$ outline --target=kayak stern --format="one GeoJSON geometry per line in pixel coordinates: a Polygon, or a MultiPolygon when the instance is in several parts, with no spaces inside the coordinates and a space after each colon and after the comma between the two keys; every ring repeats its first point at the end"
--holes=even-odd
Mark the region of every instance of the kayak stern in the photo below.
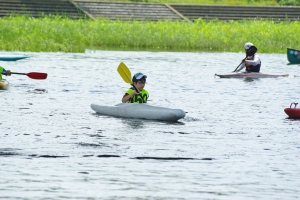
{"type": "Polygon", "coordinates": [[[7,90],[9,87],[9,83],[6,79],[2,79],[0,82],[0,90],[7,90]]]}
{"type": "Polygon", "coordinates": [[[300,117],[300,108],[296,108],[296,107],[298,103],[293,103],[291,103],[290,108],[285,108],[284,111],[289,117],[289,118],[294,119],[299,119],[300,117]],[[293,109],[292,106],[293,104],[295,105],[293,109]]]}

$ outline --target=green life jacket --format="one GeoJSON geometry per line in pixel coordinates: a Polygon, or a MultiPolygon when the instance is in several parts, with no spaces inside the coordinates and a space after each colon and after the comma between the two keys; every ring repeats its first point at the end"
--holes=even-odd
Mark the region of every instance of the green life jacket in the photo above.
{"type": "Polygon", "coordinates": [[[2,72],[4,71],[5,73],[5,69],[4,68],[0,66],[0,80],[2,80],[2,72]]]}
{"type": "MultiPolygon", "coordinates": [[[[130,98],[129,103],[147,103],[147,99],[149,98],[149,93],[144,89],[143,88],[140,92],[140,95],[134,95],[130,98]]],[[[129,88],[126,93],[129,94],[133,93],[134,91],[134,89],[133,88],[129,88]]]]}

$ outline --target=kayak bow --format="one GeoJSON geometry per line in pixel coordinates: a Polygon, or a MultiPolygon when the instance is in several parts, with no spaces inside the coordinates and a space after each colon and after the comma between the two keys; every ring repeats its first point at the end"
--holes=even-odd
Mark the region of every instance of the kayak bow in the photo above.
{"type": "Polygon", "coordinates": [[[0,55],[0,60],[3,61],[14,61],[22,59],[29,58],[29,56],[23,55],[0,55]]]}

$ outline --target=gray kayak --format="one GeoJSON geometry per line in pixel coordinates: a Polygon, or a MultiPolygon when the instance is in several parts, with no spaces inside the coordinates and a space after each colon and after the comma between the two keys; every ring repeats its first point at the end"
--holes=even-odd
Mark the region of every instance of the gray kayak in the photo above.
{"type": "Polygon", "coordinates": [[[241,73],[237,73],[221,74],[215,74],[215,76],[219,76],[221,78],[269,78],[286,77],[290,75],[286,74],[266,74],[258,72],[243,72],[241,73]]]}
{"type": "Polygon", "coordinates": [[[175,121],[185,117],[185,113],[183,110],[179,109],[174,109],[162,107],[147,105],[149,104],[139,104],[125,103],[121,103],[114,106],[106,106],[94,104],[91,104],[91,108],[96,112],[100,114],[118,117],[133,118],[145,119],[154,120],[175,121]]]}

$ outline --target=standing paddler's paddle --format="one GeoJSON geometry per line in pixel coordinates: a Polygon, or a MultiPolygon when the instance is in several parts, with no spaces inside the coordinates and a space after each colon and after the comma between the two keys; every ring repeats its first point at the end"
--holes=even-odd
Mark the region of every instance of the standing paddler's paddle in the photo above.
{"type": "Polygon", "coordinates": [[[237,66],[233,72],[237,72],[236,71],[240,65],[244,62],[244,59],[248,58],[247,57],[247,55],[240,64],[237,66]]]}
{"type": "Polygon", "coordinates": [[[252,46],[247,50],[246,55],[246,56],[243,60],[236,68],[233,72],[235,72],[238,68],[244,61],[248,56],[252,56],[257,52],[257,48],[254,46],[252,46]]]}
{"type": "MultiPolygon", "coordinates": [[[[118,72],[125,82],[131,84],[131,85],[137,93],[138,92],[139,92],[135,86],[133,84],[131,77],[131,73],[128,67],[122,62],[121,62],[118,67],[117,70],[118,72]]],[[[141,94],[139,94],[142,99],[143,103],[145,103],[145,102],[141,94]]]]}
{"type": "MultiPolygon", "coordinates": [[[[35,72],[23,73],[11,72],[11,74],[24,75],[28,76],[29,78],[39,80],[43,80],[47,78],[47,73],[35,72]]],[[[5,73],[4,75],[6,75],[5,73]]]]}

